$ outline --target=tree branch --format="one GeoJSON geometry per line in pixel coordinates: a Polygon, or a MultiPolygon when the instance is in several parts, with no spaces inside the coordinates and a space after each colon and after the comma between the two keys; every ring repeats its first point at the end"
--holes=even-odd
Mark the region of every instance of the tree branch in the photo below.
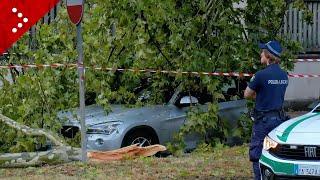
{"type": "Polygon", "coordinates": [[[74,148],[70,146],[66,146],[63,142],[64,141],[52,133],[41,129],[34,129],[24,125],[18,123],[0,113],[0,121],[15,129],[19,130],[28,135],[33,136],[44,136],[51,140],[55,146],[51,150],[38,152],[11,153],[0,154],[0,167],[18,167],[39,166],[45,164],[51,164],[49,165],[64,163],[72,161],[77,161],[81,160],[81,148],[74,148]]]}
{"type": "Polygon", "coordinates": [[[49,164],[51,165],[69,162],[72,161],[80,161],[81,157],[81,149],[79,148],[75,148],[68,146],[58,146],[48,151],[36,152],[13,153],[0,154],[0,167],[12,168],[21,167],[36,166],[40,166],[45,164],[49,164]]]}
{"type": "Polygon", "coordinates": [[[273,35],[276,36],[279,32],[280,31],[282,26],[283,26],[285,17],[286,15],[286,10],[289,8],[290,2],[288,3],[286,3],[286,5],[282,13],[282,16],[280,24],[278,28],[274,30],[273,35]]]}
{"type": "Polygon", "coordinates": [[[0,114],[0,122],[2,122],[15,129],[19,130],[28,135],[33,136],[44,136],[46,137],[54,143],[54,145],[59,146],[65,146],[65,145],[62,139],[55,135],[51,132],[46,131],[43,129],[34,129],[29,127],[25,125],[20,124],[6,116],[5,116],[2,114],[0,114]]]}
{"type": "Polygon", "coordinates": [[[146,29],[149,35],[151,41],[160,53],[163,56],[170,67],[173,68],[173,65],[167,57],[163,52],[161,49],[160,44],[151,33],[149,28],[147,19],[146,18],[143,13],[143,11],[141,14],[142,18],[146,23],[146,29]]]}
{"type": "MultiPolygon", "coordinates": [[[[47,99],[47,98],[44,92],[42,85],[40,81],[40,78],[37,72],[37,70],[35,73],[37,77],[37,83],[40,89],[42,96],[40,96],[42,101],[42,104],[45,105],[45,106],[47,110],[47,112],[51,114],[51,110],[50,109],[52,108],[50,108],[48,103],[46,99],[47,99]]],[[[44,107],[42,107],[42,117],[44,114],[44,107]]],[[[43,121],[43,117],[42,119],[42,126],[41,126],[43,129],[43,123],[44,125],[43,121]]]]}

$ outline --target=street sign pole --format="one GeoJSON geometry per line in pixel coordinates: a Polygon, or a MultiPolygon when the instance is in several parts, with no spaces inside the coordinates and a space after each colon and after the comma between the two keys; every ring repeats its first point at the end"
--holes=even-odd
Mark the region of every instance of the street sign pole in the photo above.
{"type": "Polygon", "coordinates": [[[83,60],[83,46],[82,31],[81,22],[77,24],[77,41],[78,61],[78,69],[79,83],[79,87],[80,107],[80,113],[81,133],[81,152],[82,161],[85,162],[87,161],[87,144],[86,133],[85,114],[85,71],[83,60]]]}
{"type": "Polygon", "coordinates": [[[82,29],[81,25],[84,9],[84,0],[67,0],[67,8],[68,14],[72,23],[76,25],[77,31],[77,41],[78,61],[78,65],[79,87],[79,91],[80,107],[79,116],[80,114],[81,136],[81,158],[83,162],[87,162],[87,143],[86,134],[85,113],[85,69],[83,61],[83,48],[82,29]]]}

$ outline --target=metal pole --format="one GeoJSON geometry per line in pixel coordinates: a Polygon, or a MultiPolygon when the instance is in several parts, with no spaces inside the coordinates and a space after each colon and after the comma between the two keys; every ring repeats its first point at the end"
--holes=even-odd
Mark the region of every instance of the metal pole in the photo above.
{"type": "Polygon", "coordinates": [[[83,57],[83,42],[82,35],[81,20],[80,23],[77,24],[77,41],[78,61],[78,68],[79,84],[80,89],[79,87],[80,107],[80,113],[81,133],[81,140],[82,160],[83,162],[87,162],[87,145],[86,134],[85,115],[85,79],[83,57]]]}

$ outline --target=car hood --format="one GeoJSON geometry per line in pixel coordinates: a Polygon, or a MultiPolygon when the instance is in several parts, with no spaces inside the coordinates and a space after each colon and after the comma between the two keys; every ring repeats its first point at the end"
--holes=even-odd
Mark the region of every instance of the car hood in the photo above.
{"type": "MultiPolygon", "coordinates": [[[[155,105],[143,107],[131,108],[124,107],[123,105],[111,105],[111,112],[107,113],[102,106],[97,105],[93,105],[89,106],[86,106],[85,111],[86,126],[108,122],[123,121],[137,120],[138,119],[141,121],[147,121],[147,119],[142,119],[148,117],[148,119],[153,119],[157,116],[161,115],[161,113],[166,107],[162,105],[155,105]]],[[[62,111],[58,113],[58,118],[62,121],[64,125],[70,125],[81,126],[79,121],[80,117],[79,109],[73,109],[68,111],[62,111]]]]}
{"type": "Polygon", "coordinates": [[[307,113],[307,114],[294,118],[285,122],[280,125],[275,129],[269,133],[270,137],[278,142],[282,143],[291,144],[315,144],[320,145],[320,113],[307,113]]]}

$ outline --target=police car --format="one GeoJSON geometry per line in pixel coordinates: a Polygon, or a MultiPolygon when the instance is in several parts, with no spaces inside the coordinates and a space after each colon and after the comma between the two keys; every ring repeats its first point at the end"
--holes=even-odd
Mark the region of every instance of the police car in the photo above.
{"type": "Polygon", "coordinates": [[[260,160],[260,164],[262,179],[320,179],[320,104],[318,104],[312,111],[304,115],[294,118],[283,123],[269,133],[264,140],[263,147],[263,151],[260,160]]]}

